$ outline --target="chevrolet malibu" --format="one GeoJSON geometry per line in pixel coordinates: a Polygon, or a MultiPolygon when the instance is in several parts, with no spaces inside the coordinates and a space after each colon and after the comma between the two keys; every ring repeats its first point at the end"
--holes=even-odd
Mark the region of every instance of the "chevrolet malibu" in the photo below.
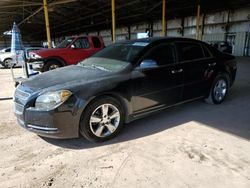
{"type": "Polygon", "coordinates": [[[14,99],[14,112],[20,125],[26,129],[44,137],[61,138],[73,138],[82,135],[90,141],[99,142],[110,139],[117,135],[122,129],[124,124],[143,117],[158,111],[190,101],[201,99],[213,104],[219,104],[224,101],[230,88],[234,82],[237,68],[235,59],[232,55],[225,54],[205,43],[191,39],[179,38],[149,38],[122,42],[111,45],[85,60],[76,65],[58,69],[36,76],[20,84],[15,92],[14,99]]]}

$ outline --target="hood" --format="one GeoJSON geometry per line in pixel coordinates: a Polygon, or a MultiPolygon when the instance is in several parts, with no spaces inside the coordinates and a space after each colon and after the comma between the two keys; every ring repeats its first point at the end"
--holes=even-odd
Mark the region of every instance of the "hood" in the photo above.
{"type": "Polygon", "coordinates": [[[82,84],[91,82],[103,79],[104,77],[108,77],[115,74],[112,72],[110,72],[90,67],[85,67],[75,65],[69,66],[61,68],[46,72],[42,74],[32,77],[26,81],[21,84],[24,85],[30,88],[31,90],[36,91],[55,86],[55,87],[68,85],[72,86],[75,84],[82,83],[82,84]]]}
{"type": "Polygon", "coordinates": [[[35,53],[44,58],[49,57],[47,56],[55,55],[59,54],[63,52],[65,48],[52,48],[48,49],[43,49],[34,51],[34,53],[35,53]]]}

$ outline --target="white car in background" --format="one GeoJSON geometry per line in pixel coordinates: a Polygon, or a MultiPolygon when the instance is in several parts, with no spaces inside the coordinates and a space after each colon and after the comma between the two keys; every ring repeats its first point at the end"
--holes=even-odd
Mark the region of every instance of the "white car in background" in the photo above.
{"type": "Polygon", "coordinates": [[[10,52],[12,50],[9,48],[7,48],[0,50],[0,63],[3,67],[7,68],[16,67],[21,67],[24,63],[25,61],[29,59],[29,54],[32,50],[33,51],[44,49],[41,47],[28,47],[23,50],[18,51],[14,53],[10,52]]]}
{"type": "Polygon", "coordinates": [[[0,51],[0,63],[3,67],[8,68],[9,68],[13,65],[13,61],[15,58],[15,54],[13,53],[11,53],[11,48],[6,48],[1,50],[0,51]]]}
{"type": "Polygon", "coordinates": [[[11,50],[11,48],[9,47],[7,48],[3,48],[5,49],[0,50],[0,54],[3,53],[10,52],[11,50]]]}

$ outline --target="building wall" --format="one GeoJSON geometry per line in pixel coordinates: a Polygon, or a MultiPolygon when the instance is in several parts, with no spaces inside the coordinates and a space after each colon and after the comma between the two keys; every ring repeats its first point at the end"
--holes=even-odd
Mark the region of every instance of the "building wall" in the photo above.
{"type": "MultiPolygon", "coordinates": [[[[199,34],[201,40],[206,41],[222,41],[226,40],[228,35],[231,35],[233,47],[233,54],[239,56],[243,56],[247,48],[246,44],[250,45],[250,42],[245,42],[250,39],[250,7],[248,8],[244,8],[238,9],[231,11],[223,11],[212,13],[205,15],[201,15],[200,24],[201,29],[203,32],[199,34]],[[204,26],[201,25],[204,21],[204,26]],[[248,40],[247,35],[249,38],[248,40]]],[[[167,20],[167,36],[183,37],[192,38],[196,38],[196,16],[189,16],[182,19],[178,18],[167,20]]],[[[126,27],[120,27],[116,29],[116,40],[119,41],[129,39],[137,39],[137,33],[144,32],[148,29],[152,29],[152,35],[155,37],[162,35],[162,26],[161,19],[153,23],[149,23],[145,22],[131,25],[130,28],[126,27]]],[[[112,36],[111,29],[106,29],[98,32],[94,32],[84,33],[82,34],[97,35],[101,35],[104,40],[106,46],[112,43],[112,36]]],[[[0,38],[0,48],[6,47],[10,46],[10,37],[4,38],[0,38]]],[[[28,46],[35,45],[41,45],[41,42],[37,41],[28,40],[24,41],[24,45],[28,46]]],[[[61,39],[55,39],[55,43],[61,42],[61,39]]]]}
{"type": "MultiPolygon", "coordinates": [[[[200,32],[200,39],[204,41],[223,41],[227,39],[227,34],[234,35],[235,40],[232,42],[234,46],[234,50],[233,54],[239,56],[243,56],[246,49],[246,45],[247,35],[250,31],[250,8],[244,8],[231,11],[225,11],[217,12],[205,15],[204,22],[204,26],[202,26],[203,20],[203,15],[201,15],[200,23],[200,27],[204,30],[202,35],[200,32]]],[[[167,36],[171,36],[192,38],[196,38],[196,17],[194,16],[184,17],[184,20],[178,18],[167,21],[167,36]],[[182,23],[184,21],[184,26],[182,29],[182,23]]],[[[130,39],[134,39],[137,37],[137,33],[146,31],[146,29],[151,28],[151,24],[145,22],[143,23],[135,24],[130,26],[130,39]]],[[[121,28],[117,28],[116,33],[116,41],[125,40],[129,38],[128,28],[123,27],[121,28]]],[[[160,20],[153,23],[153,36],[161,36],[162,25],[160,20]]],[[[103,36],[106,46],[112,43],[111,31],[104,30],[99,33],[103,36]]]]}
{"type": "MultiPolygon", "coordinates": [[[[11,37],[9,36],[5,37],[1,37],[0,40],[0,49],[4,48],[12,46],[11,45],[11,37]]],[[[40,41],[27,40],[23,40],[23,44],[25,47],[36,46],[41,46],[42,44],[42,42],[40,41]]]]}

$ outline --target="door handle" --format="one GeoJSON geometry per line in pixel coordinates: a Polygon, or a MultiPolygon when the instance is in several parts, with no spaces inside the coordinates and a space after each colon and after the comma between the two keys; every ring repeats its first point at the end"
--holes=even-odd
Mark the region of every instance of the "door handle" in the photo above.
{"type": "Polygon", "coordinates": [[[183,69],[179,69],[177,70],[172,70],[171,73],[174,74],[180,73],[183,72],[183,69]]]}
{"type": "Polygon", "coordinates": [[[212,67],[216,65],[218,63],[215,62],[213,63],[208,64],[209,67],[212,67]]]}

